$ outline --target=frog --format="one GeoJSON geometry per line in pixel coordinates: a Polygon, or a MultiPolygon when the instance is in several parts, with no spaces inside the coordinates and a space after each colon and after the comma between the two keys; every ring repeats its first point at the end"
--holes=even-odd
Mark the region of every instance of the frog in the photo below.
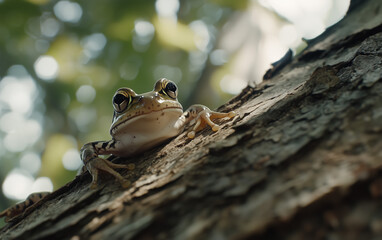
{"type": "Polygon", "coordinates": [[[113,155],[117,157],[126,158],[138,155],[175,137],[181,134],[187,125],[193,124],[187,134],[188,139],[195,138],[196,133],[209,125],[214,132],[219,130],[220,126],[214,123],[213,120],[223,118],[232,118],[237,114],[233,111],[226,113],[213,111],[203,105],[197,104],[191,105],[185,112],[178,99],[178,87],[174,82],[165,78],[157,80],[152,91],[141,94],[135,93],[132,89],[124,87],[117,90],[112,99],[113,110],[114,108],[112,123],[110,129],[111,140],[105,141],[97,141],[88,143],[83,146],[80,151],[80,156],[85,168],[92,176],[91,189],[96,189],[98,185],[98,177],[100,173],[107,173],[113,176],[120,184],[124,188],[129,187],[131,183],[115,170],[118,169],[133,169],[135,165],[117,164],[99,156],[106,155],[113,155]]]}
{"type": "MultiPolygon", "coordinates": [[[[181,134],[188,124],[193,122],[193,125],[187,133],[187,138],[191,139],[195,138],[197,132],[203,129],[209,125],[214,132],[218,131],[221,127],[213,122],[213,120],[226,117],[232,118],[237,114],[233,111],[226,113],[213,111],[204,105],[194,104],[184,111],[182,106],[177,99],[178,93],[178,87],[174,82],[165,78],[161,78],[156,82],[152,91],[141,94],[136,94],[131,88],[121,88],[116,91],[112,99],[113,109],[114,107],[112,124],[110,128],[110,134],[112,139],[108,141],[97,141],[88,143],[83,146],[80,151],[80,156],[85,170],[79,172],[88,171],[93,178],[89,188],[94,189],[98,187],[98,176],[101,171],[112,175],[118,180],[123,188],[129,187],[131,183],[114,169],[124,168],[132,171],[135,167],[130,164],[116,164],[107,159],[99,157],[102,155],[112,155],[125,158],[141,154],[146,151],[160,144],[181,134]]],[[[50,192],[37,192],[29,195],[26,200],[6,209],[0,213],[0,217],[5,217],[5,222],[10,222],[29,210],[34,208],[37,202],[47,196],[50,192]]]]}

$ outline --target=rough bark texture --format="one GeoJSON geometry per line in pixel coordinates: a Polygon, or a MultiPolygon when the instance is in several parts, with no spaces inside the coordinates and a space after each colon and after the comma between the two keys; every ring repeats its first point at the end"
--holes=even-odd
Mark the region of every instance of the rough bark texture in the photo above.
{"type": "Polygon", "coordinates": [[[254,89],[249,87],[219,110],[235,110],[239,115],[232,121],[223,121],[224,128],[215,134],[208,129],[203,131],[193,140],[188,140],[184,133],[165,145],[132,159],[117,159],[117,162],[135,162],[137,167],[133,173],[124,172],[133,182],[130,189],[121,189],[114,180],[105,176],[103,185],[98,190],[89,190],[90,174],[83,174],[38,203],[37,207],[2,229],[0,239],[86,239],[243,239],[256,237],[260,239],[381,239],[382,233],[382,19],[381,0],[368,0],[357,6],[341,21],[271,79],[254,89]]]}

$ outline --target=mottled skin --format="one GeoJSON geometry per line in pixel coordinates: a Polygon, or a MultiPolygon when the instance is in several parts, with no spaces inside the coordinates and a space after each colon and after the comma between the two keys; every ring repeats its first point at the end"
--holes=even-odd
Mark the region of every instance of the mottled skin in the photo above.
{"type": "Polygon", "coordinates": [[[172,81],[162,78],[156,82],[153,91],[141,94],[136,94],[132,89],[126,88],[121,88],[117,90],[113,98],[114,115],[110,131],[112,138],[110,141],[98,141],[85,144],[81,150],[81,159],[93,178],[91,188],[96,188],[99,172],[106,172],[113,175],[120,183],[124,187],[129,187],[129,181],[125,179],[117,172],[113,169],[120,168],[131,168],[133,167],[120,164],[115,164],[97,156],[110,154],[121,157],[127,157],[136,155],[180,134],[183,130],[186,124],[195,119],[195,124],[187,136],[194,139],[196,132],[204,128],[207,124],[210,125],[213,131],[217,131],[220,127],[211,121],[215,119],[227,117],[231,118],[236,115],[234,112],[224,113],[215,112],[202,105],[193,105],[184,112],[182,106],[177,99],[177,86],[172,81]]]}

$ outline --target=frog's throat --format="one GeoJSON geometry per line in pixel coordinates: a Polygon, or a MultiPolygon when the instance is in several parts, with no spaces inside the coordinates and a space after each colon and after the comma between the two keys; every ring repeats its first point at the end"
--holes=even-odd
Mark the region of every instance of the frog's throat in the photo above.
{"type": "Polygon", "coordinates": [[[179,106],[175,106],[173,107],[168,107],[156,110],[152,110],[147,112],[135,115],[128,117],[122,121],[115,125],[112,125],[111,129],[110,130],[110,134],[113,135],[113,134],[118,127],[123,124],[135,118],[138,118],[147,115],[151,114],[151,113],[164,111],[171,110],[179,110],[180,116],[183,112],[183,108],[179,106]]]}

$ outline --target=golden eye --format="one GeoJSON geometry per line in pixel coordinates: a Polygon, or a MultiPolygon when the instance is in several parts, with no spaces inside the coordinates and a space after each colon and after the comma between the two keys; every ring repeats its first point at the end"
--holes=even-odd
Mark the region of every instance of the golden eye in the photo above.
{"type": "Polygon", "coordinates": [[[177,87],[174,82],[168,81],[168,82],[164,88],[163,90],[165,91],[166,95],[168,95],[170,98],[175,99],[177,98],[177,92],[178,94],[177,87]]]}
{"type": "Polygon", "coordinates": [[[165,78],[160,78],[156,83],[153,90],[163,95],[175,100],[177,97],[178,92],[177,88],[178,89],[175,83],[165,78]]]}
{"type": "Polygon", "coordinates": [[[132,101],[132,97],[127,92],[120,89],[120,90],[117,91],[113,98],[113,106],[115,111],[119,113],[125,111],[131,102],[132,101]]]}

